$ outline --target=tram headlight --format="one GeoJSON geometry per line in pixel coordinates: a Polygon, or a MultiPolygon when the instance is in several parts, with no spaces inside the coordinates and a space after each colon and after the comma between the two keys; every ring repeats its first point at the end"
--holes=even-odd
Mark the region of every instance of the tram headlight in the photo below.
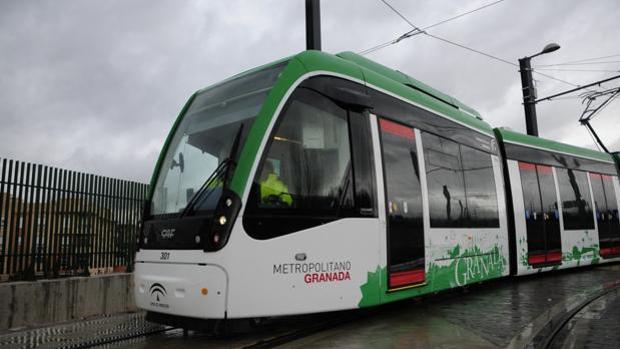
{"type": "Polygon", "coordinates": [[[226,216],[223,215],[218,218],[218,220],[219,224],[223,226],[224,225],[227,223],[227,219],[226,216]]]}
{"type": "Polygon", "coordinates": [[[201,236],[205,251],[216,251],[222,248],[226,245],[238,214],[241,207],[241,200],[236,193],[229,189],[224,189],[220,200],[217,205],[210,225],[206,231],[206,235],[201,236]]]}
{"type": "Polygon", "coordinates": [[[143,243],[146,245],[148,242],[148,237],[145,236],[143,240],[143,243]]]}
{"type": "Polygon", "coordinates": [[[198,244],[202,241],[201,240],[200,235],[196,235],[195,238],[195,243],[198,244]]]}

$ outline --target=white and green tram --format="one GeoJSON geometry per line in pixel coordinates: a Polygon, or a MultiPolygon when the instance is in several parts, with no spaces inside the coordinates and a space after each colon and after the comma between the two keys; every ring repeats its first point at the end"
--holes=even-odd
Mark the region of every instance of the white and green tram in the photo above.
{"type": "Polygon", "coordinates": [[[251,318],[341,310],[372,306],[497,278],[618,260],[620,247],[618,171],[611,155],[490,127],[474,109],[408,76],[349,52],[333,55],[315,51],[308,51],[236,76],[195,93],[181,111],[165,143],[153,174],[135,265],[135,300],[156,321],[190,327],[202,320],[251,318]]]}

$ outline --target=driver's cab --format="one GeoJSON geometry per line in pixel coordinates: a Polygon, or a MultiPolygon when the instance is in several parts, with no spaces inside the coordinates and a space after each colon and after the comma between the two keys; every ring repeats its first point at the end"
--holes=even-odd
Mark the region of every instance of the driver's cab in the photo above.
{"type": "Polygon", "coordinates": [[[268,137],[253,180],[243,216],[243,226],[247,234],[254,239],[265,240],[302,231],[344,218],[359,217],[372,217],[376,215],[375,207],[372,156],[369,116],[363,108],[342,102],[341,94],[366,96],[363,85],[333,77],[317,76],[302,82],[290,96],[279,115],[268,137]]]}

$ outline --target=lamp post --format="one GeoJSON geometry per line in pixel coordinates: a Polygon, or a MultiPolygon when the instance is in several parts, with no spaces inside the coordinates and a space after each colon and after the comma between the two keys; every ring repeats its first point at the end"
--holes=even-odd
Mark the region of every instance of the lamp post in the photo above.
{"type": "Polygon", "coordinates": [[[320,15],[320,0],[306,0],[306,36],[307,50],[321,50],[321,38],[320,15]]]}
{"type": "Polygon", "coordinates": [[[532,71],[530,60],[537,56],[555,51],[559,49],[561,46],[555,43],[550,43],[544,47],[542,51],[533,55],[524,57],[518,60],[519,62],[522,86],[524,111],[525,111],[526,129],[528,135],[538,136],[538,131],[536,109],[536,91],[533,84],[532,71]]]}

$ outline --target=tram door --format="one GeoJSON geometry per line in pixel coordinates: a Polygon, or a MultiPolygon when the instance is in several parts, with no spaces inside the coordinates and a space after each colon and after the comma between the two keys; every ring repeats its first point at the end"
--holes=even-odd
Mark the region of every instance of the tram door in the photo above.
{"type": "Polygon", "coordinates": [[[561,264],[561,240],[559,220],[559,211],[555,183],[551,167],[523,162],[519,162],[520,171],[523,194],[527,234],[528,252],[528,264],[533,265],[561,264]]]}
{"type": "Polygon", "coordinates": [[[385,119],[379,119],[386,193],[387,227],[388,285],[390,289],[398,289],[425,282],[424,237],[423,228],[422,199],[414,129],[385,119]]]}
{"type": "Polygon", "coordinates": [[[620,223],[618,215],[618,210],[615,192],[612,181],[613,177],[605,175],[590,173],[592,187],[595,205],[599,237],[600,255],[605,258],[620,256],[620,223]]]}

